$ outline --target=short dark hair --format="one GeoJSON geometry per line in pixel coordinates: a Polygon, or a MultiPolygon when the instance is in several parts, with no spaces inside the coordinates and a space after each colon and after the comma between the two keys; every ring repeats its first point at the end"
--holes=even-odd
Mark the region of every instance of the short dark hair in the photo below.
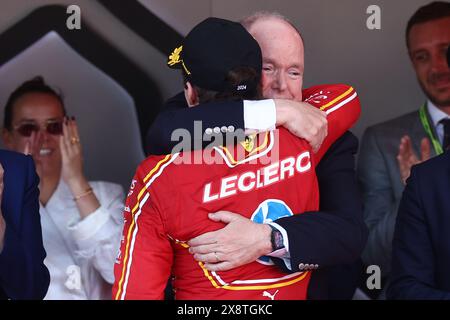
{"type": "Polygon", "coordinates": [[[5,129],[10,130],[12,129],[12,124],[13,108],[17,100],[23,96],[29,93],[42,93],[51,95],[58,99],[61,104],[63,111],[64,115],[66,115],[62,94],[59,94],[47,84],[42,76],[38,76],[26,81],[13,91],[9,97],[5,106],[4,111],[4,123],[3,125],[5,129]]]}
{"type": "MultiPolygon", "coordinates": [[[[229,90],[220,91],[215,91],[202,88],[191,83],[197,92],[199,103],[205,103],[215,101],[246,100],[254,100],[261,99],[260,87],[259,83],[260,83],[261,74],[251,67],[239,67],[229,71],[225,80],[228,86],[229,90]],[[248,89],[240,91],[235,89],[238,85],[246,85],[248,89]]],[[[183,70],[183,78],[186,83],[188,80],[183,70]]]]}
{"type": "Polygon", "coordinates": [[[413,15],[409,20],[407,25],[406,32],[406,39],[407,47],[409,50],[409,35],[412,28],[415,25],[431,21],[439,19],[444,18],[450,17],[450,3],[441,1],[435,1],[419,8],[413,15]]]}

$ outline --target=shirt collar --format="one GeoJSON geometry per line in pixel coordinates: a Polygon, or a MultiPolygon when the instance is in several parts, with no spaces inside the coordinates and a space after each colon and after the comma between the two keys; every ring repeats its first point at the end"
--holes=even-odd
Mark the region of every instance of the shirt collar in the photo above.
{"type": "Polygon", "coordinates": [[[450,116],[446,113],[441,110],[437,107],[430,101],[428,99],[427,104],[427,106],[429,114],[433,123],[434,127],[438,127],[437,126],[442,119],[446,118],[450,118],[450,116]]]}
{"type": "Polygon", "coordinates": [[[49,208],[49,207],[58,206],[67,202],[67,201],[72,199],[72,196],[70,190],[68,186],[63,180],[62,178],[61,178],[55,190],[48,201],[45,207],[40,203],[40,207],[49,208]]]}

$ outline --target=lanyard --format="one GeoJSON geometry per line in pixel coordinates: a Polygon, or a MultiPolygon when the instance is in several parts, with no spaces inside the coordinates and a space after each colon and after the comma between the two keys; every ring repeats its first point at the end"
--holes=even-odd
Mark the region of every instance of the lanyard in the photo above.
{"type": "Polygon", "coordinates": [[[423,105],[420,109],[419,111],[420,117],[421,122],[432,143],[434,148],[437,155],[443,154],[443,150],[442,146],[439,141],[435,136],[432,131],[431,127],[426,111],[426,105],[423,105]]]}

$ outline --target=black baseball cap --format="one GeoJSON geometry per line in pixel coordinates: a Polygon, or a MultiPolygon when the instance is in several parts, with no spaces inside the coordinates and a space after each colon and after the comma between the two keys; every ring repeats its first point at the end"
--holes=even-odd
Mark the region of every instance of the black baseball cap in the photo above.
{"type": "Polygon", "coordinates": [[[226,80],[227,73],[232,70],[239,67],[253,67],[259,76],[261,74],[262,66],[262,57],[261,50],[257,42],[246,30],[241,24],[220,18],[211,17],[206,19],[194,27],[185,38],[182,45],[175,49],[169,57],[167,64],[170,68],[183,69],[188,81],[201,88],[220,92],[252,90],[251,85],[243,84],[239,85],[234,88],[230,88],[226,80]]]}

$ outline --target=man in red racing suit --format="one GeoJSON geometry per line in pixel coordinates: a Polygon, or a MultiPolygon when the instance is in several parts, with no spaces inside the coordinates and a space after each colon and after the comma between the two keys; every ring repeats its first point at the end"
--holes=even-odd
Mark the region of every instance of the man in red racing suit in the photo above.
{"type": "Polygon", "coordinates": [[[328,135],[318,152],[314,154],[307,142],[294,136],[283,128],[249,137],[248,142],[188,153],[180,153],[164,156],[151,156],[141,163],[133,179],[124,212],[125,223],[120,252],[115,267],[116,280],[113,289],[113,299],[163,299],[166,283],[171,275],[176,299],[231,299],[235,300],[264,299],[305,299],[311,271],[298,272],[290,274],[283,273],[271,261],[269,257],[262,257],[252,263],[224,272],[210,272],[188,252],[187,241],[201,234],[223,228],[222,224],[211,221],[208,217],[209,213],[223,210],[240,213],[255,222],[268,223],[293,213],[318,210],[319,196],[315,167],[332,143],[356,122],[360,113],[359,100],[354,88],[344,85],[324,85],[303,90],[304,101],[328,113],[328,135]],[[213,163],[191,164],[176,164],[181,159],[204,159],[209,157],[217,160],[213,163]]]}

